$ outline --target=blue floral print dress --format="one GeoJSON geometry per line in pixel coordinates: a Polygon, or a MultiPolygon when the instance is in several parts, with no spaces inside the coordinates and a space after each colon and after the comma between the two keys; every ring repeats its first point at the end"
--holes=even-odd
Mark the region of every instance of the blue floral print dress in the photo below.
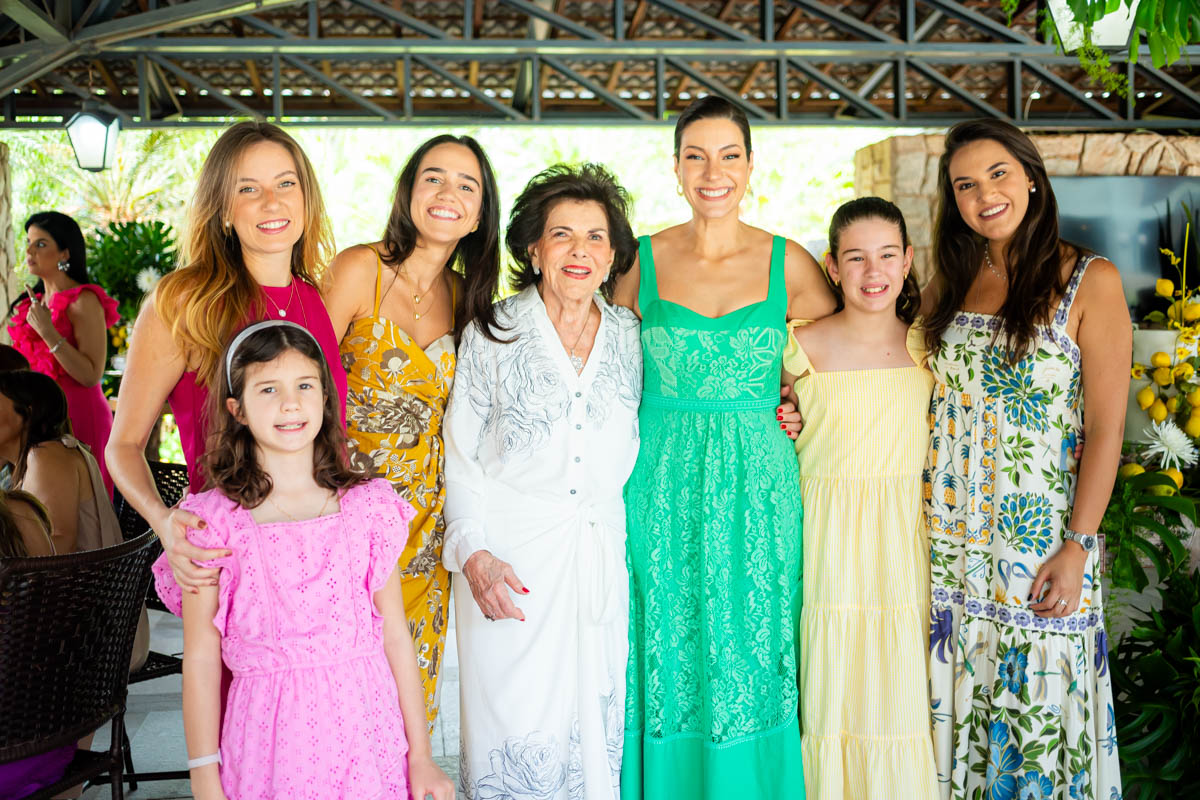
{"type": "Polygon", "coordinates": [[[929,363],[936,380],[931,405],[932,436],[923,481],[931,538],[930,678],[935,753],[941,797],[959,800],[1119,800],[1121,789],[1101,588],[1095,552],[1087,556],[1080,609],[1066,618],[1043,619],[1028,609],[1030,590],[1041,565],[1060,549],[1073,504],[1077,466],[1073,452],[1083,423],[1080,350],[1066,332],[1070,308],[1091,257],[1079,261],[1051,323],[1040,328],[1027,356],[1010,365],[1002,343],[992,344],[999,318],[983,314],[959,312],[929,363]]]}

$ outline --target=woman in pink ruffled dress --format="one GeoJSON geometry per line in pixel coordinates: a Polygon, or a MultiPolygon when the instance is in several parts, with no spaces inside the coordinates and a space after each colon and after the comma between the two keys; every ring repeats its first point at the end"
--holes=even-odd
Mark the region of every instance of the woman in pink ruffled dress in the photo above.
{"type": "Polygon", "coordinates": [[[51,211],[34,214],[27,222],[26,264],[35,284],[19,296],[10,309],[9,334],[15,347],[29,360],[32,369],[53,377],[66,395],[74,437],[89,447],[98,464],[110,497],[113,487],[106,467],[104,453],[114,419],[100,384],[107,357],[107,329],[118,322],[117,303],[99,286],[88,282],[84,237],[76,221],[64,214],[51,211]]]}

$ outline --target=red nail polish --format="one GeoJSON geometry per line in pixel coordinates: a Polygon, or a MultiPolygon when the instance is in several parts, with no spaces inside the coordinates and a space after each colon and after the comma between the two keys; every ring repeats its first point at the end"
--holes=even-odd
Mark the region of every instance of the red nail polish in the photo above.
{"type": "Polygon", "coordinates": [[[784,423],[780,423],[780,428],[782,429],[786,429],[786,425],[784,423]]]}
{"type": "Polygon", "coordinates": [[[777,415],[777,421],[782,421],[782,416],[778,414],[777,415]]]}
{"type": "Polygon", "coordinates": [[[530,593],[530,590],[527,588],[523,588],[523,593],[528,594],[530,593]]]}

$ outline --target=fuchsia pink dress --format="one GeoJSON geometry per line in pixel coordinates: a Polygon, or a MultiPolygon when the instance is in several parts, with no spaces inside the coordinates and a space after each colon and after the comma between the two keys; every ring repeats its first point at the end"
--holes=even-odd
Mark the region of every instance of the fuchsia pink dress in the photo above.
{"type": "MultiPolygon", "coordinates": [[[[17,306],[12,315],[8,330],[14,347],[28,359],[32,369],[54,378],[66,396],[74,436],[89,447],[99,466],[104,483],[111,498],[113,485],[106,468],[104,451],[111,432],[113,416],[101,385],[85,386],[69,375],[49,349],[48,345],[26,320],[31,301],[24,299],[17,306]]],[[[66,310],[85,290],[93,293],[100,302],[103,310],[105,329],[110,328],[119,321],[118,304],[98,285],[85,284],[53,294],[48,303],[53,326],[72,347],[79,347],[75,332],[66,310]]]]}
{"type": "MultiPolygon", "coordinates": [[[[187,497],[181,506],[208,521],[204,530],[188,532],[190,540],[202,548],[229,548],[233,555],[207,563],[220,568],[218,609],[212,621],[221,633],[222,659],[232,674],[220,739],[222,787],[230,800],[337,800],[407,800],[407,744],[396,684],[383,647],[383,620],[373,601],[373,593],[383,587],[397,564],[414,511],[385,480],[376,479],[345,491],[340,512],[311,520],[257,525],[249,512],[214,490],[187,497]]],[[[164,555],[153,565],[157,590],[176,614],[181,613],[178,589],[164,555]]]]}
{"type": "MultiPolygon", "coordinates": [[[[338,391],[342,421],[344,427],[347,390],[347,375],[341,365],[338,335],[334,330],[318,289],[296,278],[290,285],[282,287],[260,287],[264,296],[265,319],[286,319],[301,325],[313,334],[321,348],[329,365],[334,383],[338,391]]],[[[205,417],[209,398],[208,387],[203,384],[195,371],[187,371],[167,397],[180,434],[182,450],[188,470],[190,491],[194,493],[203,489],[205,481],[199,467],[199,459],[205,449],[208,427],[205,417]]]]}

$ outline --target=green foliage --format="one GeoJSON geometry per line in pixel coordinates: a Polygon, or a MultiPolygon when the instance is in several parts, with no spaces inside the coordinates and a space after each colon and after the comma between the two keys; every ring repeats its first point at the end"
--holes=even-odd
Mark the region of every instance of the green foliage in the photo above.
{"type": "MultiPolygon", "coordinates": [[[[174,230],[163,221],[147,222],[113,222],[97,233],[89,244],[89,272],[92,280],[103,287],[118,303],[122,320],[127,323],[133,322],[145,291],[138,284],[138,275],[145,270],[154,270],[154,280],[175,268],[176,262],[174,230]]],[[[151,278],[150,273],[146,273],[145,278],[151,278]]]]}
{"type": "Polygon", "coordinates": [[[1190,572],[1178,571],[1169,576],[1159,591],[1163,608],[1139,615],[1134,621],[1135,627],[1110,654],[1110,666],[1119,701],[1116,705],[1116,731],[1126,798],[1137,799],[1200,797],[1200,569],[1190,572]]]}
{"type": "Polygon", "coordinates": [[[1196,504],[1189,498],[1173,494],[1176,486],[1170,477],[1160,472],[1146,472],[1129,478],[1118,478],[1100,527],[1106,538],[1106,547],[1111,560],[1109,575],[1110,588],[1127,588],[1141,593],[1150,583],[1141,561],[1145,558],[1153,565],[1160,579],[1167,577],[1189,559],[1181,537],[1177,533],[1185,516],[1194,523],[1198,518],[1196,504]]]}

